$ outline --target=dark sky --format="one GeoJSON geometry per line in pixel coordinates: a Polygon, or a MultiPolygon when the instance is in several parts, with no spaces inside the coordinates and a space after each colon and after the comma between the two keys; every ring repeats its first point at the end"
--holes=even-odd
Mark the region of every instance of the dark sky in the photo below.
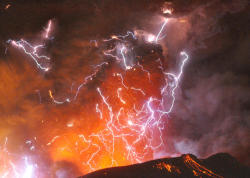
{"type": "MultiPolygon", "coordinates": [[[[91,49],[86,45],[90,40],[106,38],[113,34],[124,34],[128,30],[141,29],[155,34],[158,30],[154,28],[155,20],[159,15],[163,0],[119,0],[73,0],[34,0],[0,1],[0,82],[0,116],[1,120],[0,127],[0,140],[2,144],[7,136],[10,140],[10,150],[19,153],[25,152],[24,141],[31,135],[40,135],[42,140],[39,144],[45,143],[48,137],[45,133],[49,132],[58,133],[63,133],[62,126],[72,118],[77,118],[86,104],[94,98],[90,88],[80,94],[80,98],[76,103],[57,106],[53,105],[48,95],[48,90],[52,89],[60,98],[66,98],[72,84],[79,85],[82,80],[90,71],[89,66],[97,64],[101,62],[97,49],[91,49]],[[54,23],[53,32],[54,39],[47,43],[46,54],[50,55],[52,70],[48,73],[40,72],[32,62],[22,53],[10,46],[6,41],[10,39],[18,40],[22,38],[36,43],[47,22],[52,19],[54,23]],[[40,124],[42,119],[49,123],[45,127],[40,124]],[[10,4],[9,8],[5,10],[6,4],[10,4]],[[42,100],[38,99],[38,90],[42,100]],[[55,120],[63,118],[59,123],[55,120]]],[[[181,80],[180,86],[176,92],[176,102],[167,124],[164,132],[167,149],[162,151],[160,155],[164,156],[187,153],[192,153],[200,157],[205,157],[218,152],[228,152],[234,156],[243,163],[249,165],[250,145],[250,107],[250,87],[249,76],[250,60],[249,43],[250,39],[249,28],[249,3],[244,0],[215,0],[211,1],[177,0],[172,3],[174,18],[184,18],[187,22],[182,25],[170,25],[166,30],[167,37],[161,43],[169,70],[175,70],[177,64],[176,59],[180,51],[184,49],[189,53],[190,59],[185,68],[185,73],[181,80]]],[[[46,149],[41,155],[45,155],[42,159],[52,163],[46,149]]],[[[74,166],[60,163],[66,168],[74,166]]],[[[87,128],[94,127],[92,122],[87,128]]]]}

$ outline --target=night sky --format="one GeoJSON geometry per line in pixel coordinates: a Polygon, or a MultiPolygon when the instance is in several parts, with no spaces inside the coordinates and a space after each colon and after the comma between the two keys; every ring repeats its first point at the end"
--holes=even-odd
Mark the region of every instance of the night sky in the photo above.
{"type": "MultiPolygon", "coordinates": [[[[15,0],[0,2],[0,108],[0,156],[4,154],[4,148],[8,149],[10,157],[1,159],[11,159],[17,167],[23,161],[25,156],[38,165],[39,176],[54,175],[60,178],[82,175],[91,171],[86,165],[81,166],[81,161],[76,150],[65,153],[58,151],[65,143],[72,149],[72,142],[78,134],[88,134],[96,132],[102,126],[102,121],[94,115],[96,108],[95,104],[100,98],[96,90],[97,86],[107,90],[106,95],[110,94],[113,87],[117,87],[115,82],[111,80],[112,72],[120,70],[117,63],[111,62],[98,73],[89,84],[81,89],[76,100],[59,104],[54,103],[48,92],[53,92],[53,97],[61,101],[67,98],[73,98],[78,86],[83,82],[84,78],[93,72],[93,66],[108,60],[102,56],[102,50],[107,48],[106,44],[101,44],[97,48],[92,40],[100,41],[113,35],[125,34],[129,31],[141,30],[153,34],[158,34],[164,16],[161,11],[164,0],[90,0],[15,0]],[[33,44],[41,43],[41,36],[50,19],[53,23],[52,30],[50,34],[51,38],[42,42],[47,46],[40,52],[51,58],[49,71],[45,72],[38,69],[33,60],[25,55],[23,51],[12,46],[7,40],[15,40],[24,39],[33,44]],[[48,142],[56,135],[60,135],[62,139],[48,146],[48,142]]],[[[249,43],[250,39],[249,26],[249,5],[247,0],[208,0],[204,1],[190,0],[176,0],[169,4],[174,10],[171,16],[173,20],[169,22],[164,30],[166,37],[158,42],[163,52],[159,55],[145,55],[145,66],[150,66],[154,84],[146,84],[138,75],[131,74],[128,82],[140,84],[153,95],[157,96],[156,88],[160,86],[162,78],[159,74],[159,70],[151,60],[155,60],[160,56],[164,64],[164,70],[172,72],[176,71],[180,62],[180,51],[185,50],[189,55],[189,60],[185,66],[183,75],[175,94],[176,98],[173,110],[164,122],[163,136],[164,146],[142,161],[164,157],[171,157],[190,152],[200,158],[204,158],[212,154],[220,152],[227,152],[234,156],[241,162],[249,166],[250,134],[250,86],[249,76],[250,60],[249,43]]],[[[96,161],[96,169],[106,167],[110,164],[96,161]]],[[[128,162],[118,162],[118,166],[137,162],[128,162]]],[[[0,166],[0,175],[4,174],[5,168],[0,166]]],[[[129,99],[131,107],[136,100],[129,99]]],[[[101,156],[106,156],[104,152],[101,156]]]]}

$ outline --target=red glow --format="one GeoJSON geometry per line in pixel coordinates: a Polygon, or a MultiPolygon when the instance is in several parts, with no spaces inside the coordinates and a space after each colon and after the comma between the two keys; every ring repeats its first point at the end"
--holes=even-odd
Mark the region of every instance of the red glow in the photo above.
{"type": "MultiPolygon", "coordinates": [[[[95,110],[95,102],[89,102],[88,105],[93,106],[91,110],[86,109],[82,111],[83,113],[88,112],[87,117],[93,116],[87,120],[93,120],[95,126],[91,127],[87,130],[77,129],[83,124],[87,124],[90,122],[79,122],[62,135],[53,140],[52,144],[49,144],[51,156],[54,162],[59,161],[66,160],[75,164],[85,173],[95,170],[112,166],[119,166],[131,164],[140,161],[142,162],[147,160],[152,159],[153,149],[145,146],[158,146],[162,140],[156,139],[150,144],[147,139],[152,139],[153,135],[159,135],[160,130],[154,128],[148,132],[148,130],[142,135],[140,141],[135,144],[133,144],[138,138],[138,130],[142,127],[136,117],[129,118],[129,114],[135,116],[136,112],[132,110],[134,106],[139,108],[142,107],[147,97],[151,96],[160,98],[160,89],[164,80],[161,69],[159,68],[160,64],[155,60],[151,60],[143,63],[144,69],[150,71],[150,81],[148,75],[148,74],[139,67],[134,68],[122,74],[125,87],[122,85],[120,76],[115,74],[121,74],[123,71],[116,66],[111,68],[105,72],[106,79],[100,84],[100,88],[104,96],[109,98],[107,100],[110,105],[115,116],[111,124],[110,119],[109,110],[102,101],[98,102],[102,113],[102,119],[100,116],[95,110]],[[117,89],[119,88],[123,89],[120,92],[121,96],[126,103],[121,102],[117,96],[117,89]],[[131,89],[131,87],[139,89],[139,88],[143,88],[144,94],[136,90],[131,89]],[[113,142],[112,131],[115,136],[114,141],[114,150],[112,147],[113,142]],[[121,112],[118,118],[117,118],[119,111],[121,112]]],[[[82,117],[86,117],[85,113],[82,117]]]]}

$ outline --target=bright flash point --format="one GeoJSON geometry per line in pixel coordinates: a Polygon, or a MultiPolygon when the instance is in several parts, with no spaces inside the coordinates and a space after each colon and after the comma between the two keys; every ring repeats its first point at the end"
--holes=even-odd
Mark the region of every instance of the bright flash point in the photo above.
{"type": "Polygon", "coordinates": [[[150,34],[149,36],[148,34],[147,41],[147,42],[151,42],[155,41],[155,37],[156,38],[154,35],[150,34]]]}
{"type": "Polygon", "coordinates": [[[8,4],[5,6],[5,10],[6,10],[12,5],[8,4]]]}
{"type": "Polygon", "coordinates": [[[118,39],[118,37],[114,35],[110,37],[113,39],[118,39]]]}
{"type": "Polygon", "coordinates": [[[133,125],[133,123],[130,119],[128,122],[128,125],[133,125]]]}
{"type": "Polygon", "coordinates": [[[74,125],[74,123],[72,122],[68,123],[67,122],[67,127],[73,127],[74,125]]]}
{"type": "Polygon", "coordinates": [[[127,146],[127,148],[126,146],[127,150],[131,150],[131,146],[127,146]]]}
{"type": "Polygon", "coordinates": [[[174,9],[170,9],[167,8],[162,10],[163,12],[163,14],[172,14],[173,10],[174,9]]]}

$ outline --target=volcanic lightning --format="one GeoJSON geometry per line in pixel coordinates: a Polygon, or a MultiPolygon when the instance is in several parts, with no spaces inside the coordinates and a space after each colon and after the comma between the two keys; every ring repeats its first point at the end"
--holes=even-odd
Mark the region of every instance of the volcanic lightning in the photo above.
{"type": "MultiPolygon", "coordinates": [[[[49,65],[50,59],[48,56],[44,55],[39,55],[39,50],[40,50],[45,48],[45,44],[32,45],[32,44],[27,41],[23,39],[17,41],[15,40],[10,39],[6,42],[12,45],[14,47],[21,50],[27,55],[33,59],[39,69],[46,72],[50,70],[50,66],[49,65]]],[[[43,37],[44,38],[47,40],[49,37],[49,33],[51,32],[52,24],[52,20],[49,20],[47,28],[45,30],[43,37]]]]}
{"type": "MultiPolygon", "coordinates": [[[[106,66],[110,66],[115,63],[118,67],[112,71],[112,75],[108,76],[110,80],[102,83],[96,89],[96,93],[99,96],[94,108],[96,117],[100,119],[101,124],[100,129],[89,134],[76,133],[68,136],[67,134],[52,136],[45,146],[52,150],[55,148],[56,152],[63,154],[69,150],[70,153],[77,150],[77,154],[82,158],[83,171],[87,172],[106,167],[142,162],[152,158],[152,154],[158,151],[164,147],[163,135],[164,123],[173,109],[175,101],[175,92],[179,85],[186,64],[189,58],[188,54],[184,51],[180,52],[181,61],[177,73],[170,73],[164,70],[162,66],[161,59],[152,59],[148,68],[141,60],[135,60],[134,43],[140,38],[138,33],[129,31],[124,35],[113,35],[108,39],[98,40],[101,43],[111,43],[112,47],[108,47],[101,51],[105,61],[93,67],[93,72],[85,77],[82,82],[76,89],[75,94],[61,101],[56,99],[51,88],[48,92],[49,97],[53,103],[62,105],[66,103],[71,103],[76,102],[82,89],[95,79],[100,72],[105,70],[106,66]],[[69,140],[75,140],[72,147],[63,142],[64,139],[69,140]],[[134,81],[130,78],[138,76],[143,83],[141,85],[139,81],[134,81]],[[159,88],[153,81],[161,82],[159,88]],[[160,73],[163,75],[155,79],[156,74],[160,73]],[[157,90],[153,95],[151,90],[157,90]],[[108,160],[101,160],[102,156],[108,160]],[[167,102],[169,107],[164,104],[167,102]],[[151,87],[150,90],[145,87],[151,87]],[[165,98],[171,98],[169,101],[165,98]]],[[[23,51],[27,55],[33,59],[39,69],[46,72],[50,69],[49,63],[50,59],[47,55],[39,55],[41,49],[45,48],[45,44],[33,45],[22,39],[18,41],[7,40],[12,46],[23,51]]],[[[164,31],[168,23],[169,19],[164,17],[164,21],[158,31],[157,35],[149,34],[145,34],[144,38],[144,42],[153,46],[160,45],[160,41],[165,36],[164,31]]],[[[32,177],[36,170],[34,165],[25,157],[25,166],[24,177],[32,177]]],[[[42,37],[46,40],[50,38],[51,31],[53,24],[50,19],[42,37]]],[[[11,163],[12,170],[12,174],[19,175],[13,163],[11,163]]],[[[75,124],[71,122],[66,125],[70,129],[74,129],[75,124]]],[[[89,42],[94,43],[96,48],[100,46],[96,39],[89,42]]],[[[172,10],[165,10],[164,13],[172,14],[172,10]]],[[[11,173],[9,170],[2,175],[11,173]]]]}

